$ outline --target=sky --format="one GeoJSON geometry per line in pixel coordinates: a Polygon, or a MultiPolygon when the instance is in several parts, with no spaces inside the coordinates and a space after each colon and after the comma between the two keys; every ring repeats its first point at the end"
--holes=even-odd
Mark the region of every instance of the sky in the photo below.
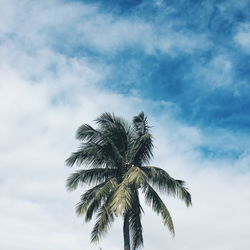
{"type": "Polygon", "coordinates": [[[93,250],[98,248],[113,250],[122,249],[122,223],[119,218],[106,236],[97,246],[90,243],[90,234],[93,223],[85,224],[82,218],[76,216],[74,209],[83,190],[70,193],[66,191],[65,182],[68,175],[75,170],[65,166],[65,160],[78,146],[75,136],[76,129],[85,122],[94,125],[93,120],[104,112],[112,112],[129,120],[143,110],[148,117],[154,139],[154,158],[151,165],[162,167],[173,177],[185,180],[193,199],[193,206],[187,209],[181,201],[168,197],[162,196],[172,214],[176,231],[174,239],[163,225],[160,219],[147,207],[142,220],[144,231],[144,250],[173,250],[248,250],[250,243],[249,233],[250,229],[250,115],[250,2],[246,0],[196,0],[118,0],[114,1],[84,0],[0,0],[0,115],[1,119],[0,146],[0,248],[6,250],[93,250]]]}

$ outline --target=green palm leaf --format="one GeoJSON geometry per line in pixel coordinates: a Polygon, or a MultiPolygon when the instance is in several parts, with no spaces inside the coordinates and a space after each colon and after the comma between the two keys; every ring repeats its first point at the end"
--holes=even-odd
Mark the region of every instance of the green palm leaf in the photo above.
{"type": "Polygon", "coordinates": [[[87,145],[91,143],[97,145],[107,148],[108,146],[109,150],[109,153],[111,153],[116,161],[122,161],[122,155],[121,155],[117,146],[114,141],[114,137],[115,133],[111,133],[111,131],[102,127],[99,129],[95,129],[91,127],[91,126],[87,124],[84,124],[78,128],[76,135],[76,138],[80,140],[87,141],[87,145]]]}
{"type": "Polygon", "coordinates": [[[129,222],[131,234],[132,249],[136,249],[141,246],[143,246],[143,238],[142,231],[141,217],[143,210],[140,204],[138,191],[135,186],[133,190],[133,196],[132,209],[130,209],[128,213],[129,217],[129,222]]]}
{"type": "Polygon", "coordinates": [[[167,208],[164,203],[159,196],[155,190],[148,184],[144,184],[143,191],[143,192],[145,195],[146,203],[149,204],[156,213],[161,215],[163,220],[163,224],[167,226],[168,228],[172,233],[174,236],[174,227],[172,219],[170,214],[167,208]]]}
{"type": "Polygon", "coordinates": [[[122,182],[118,184],[117,188],[114,193],[112,199],[110,203],[111,209],[113,212],[122,214],[127,213],[130,209],[134,209],[134,205],[135,206],[139,205],[134,203],[134,192],[145,182],[147,177],[145,173],[138,167],[133,166],[135,167],[132,167],[124,174],[122,182]]]}
{"type": "Polygon", "coordinates": [[[95,169],[80,170],[73,173],[68,177],[66,186],[69,191],[72,191],[76,189],[79,185],[88,184],[98,184],[112,178],[117,175],[117,170],[113,169],[101,168],[93,168],[95,169]]]}
{"type": "Polygon", "coordinates": [[[147,118],[144,114],[144,112],[141,112],[139,115],[135,116],[134,115],[133,121],[133,125],[134,129],[136,132],[139,138],[142,134],[148,133],[149,128],[147,118]]]}
{"type": "Polygon", "coordinates": [[[91,233],[91,241],[94,242],[98,242],[103,235],[107,232],[111,225],[114,220],[114,213],[110,210],[109,201],[110,201],[109,198],[111,197],[108,197],[106,201],[100,208],[98,211],[97,218],[97,220],[91,233]]]}
{"type": "Polygon", "coordinates": [[[153,147],[152,136],[148,133],[142,135],[136,139],[130,152],[129,153],[129,161],[133,163],[135,165],[140,166],[140,165],[149,163],[149,162],[153,155],[152,153],[153,147]]]}
{"type": "Polygon", "coordinates": [[[167,192],[169,194],[174,196],[175,197],[179,198],[185,202],[187,206],[191,206],[192,205],[191,196],[190,194],[185,187],[185,182],[181,180],[177,180],[171,177],[167,172],[162,169],[155,167],[142,167],[142,170],[146,173],[147,173],[149,179],[148,180],[152,185],[158,189],[163,192],[167,192]]]}
{"type": "Polygon", "coordinates": [[[103,134],[104,134],[108,135],[106,136],[112,138],[112,141],[115,145],[119,152],[122,156],[125,156],[128,146],[129,135],[131,132],[129,124],[121,118],[114,116],[114,114],[106,113],[104,113],[99,117],[95,120],[103,134]]]}
{"type": "Polygon", "coordinates": [[[110,206],[110,210],[116,214],[120,214],[121,215],[127,212],[132,206],[132,193],[131,186],[125,181],[124,181],[118,185],[112,196],[112,198],[109,205],[110,206]]]}
{"type": "Polygon", "coordinates": [[[80,216],[84,216],[85,214],[85,220],[87,221],[91,220],[94,212],[99,208],[101,204],[110,194],[114,192],[115,188],[117,185],[115,179],[110,179],[112,180],[107,181],[96,186],[88,190],[82,195],[80,200],[78,204],[76,206],[76,213],[80,216]]]}

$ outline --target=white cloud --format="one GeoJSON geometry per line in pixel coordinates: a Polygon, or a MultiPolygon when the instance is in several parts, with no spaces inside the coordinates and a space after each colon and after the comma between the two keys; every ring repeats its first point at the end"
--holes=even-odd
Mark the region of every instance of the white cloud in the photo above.
{"type": "Polygon", "coordinates": [[[202,65],[197,68],[195,68],[198,79],[200,79],[200,82],[204,82],[213,89],[216,88],[231,87],[231,86],[233,82],[233,67],[231,59],[228,56],[224,55],[216,55],[211,61],[206,64],[203,63],[202,65]]]}
{"type": "Polygon", "coordinates": [[[42,1],[36,2],[25,0],[27,1],[13,1],[7,8],[0,11],[1,18],[0,31],[9,38],[15,36],[19,44],[24,43],[35,50],[44,46],[55,46],[67,50],[71,50],[73,46],[86,46],[97,50],[102,53],[115,53],[120,50],[129,47],[139,47],[146,52],[151,54],[160,51],[173,55],[179,51],[189,53],[194,50],[208,45],[204,35],[192,34],[186,35],[184,31],[176,31],[174,27],[170,23],[159,28],[148,22],[133,18],[129,18],[115,17],[110,14],[100,12],[98,8],[78,3],[63,3],[59,1],[42,1]]]}
{"type": "Polygon", "coordinates": [[[236,34],[234,38],[235,40],[241,47],[246,53],[250,53],[250,23],[245,23],[245,24],[240,26],[237,33],[236,34]]]}
{"type": "MultiPolygon", "coordinates": [[[[119,95],[103,89],[100,82],[110,73],[108,67],[94,62],[88,58],[72,58],[57,52],[48,40],[47,30],[52,24],[59,28],[64,22],[62,17],[71,18],[73,26],[80,15],[96,15],[96,9],[88,6],[71,4],[62,5],[58,2],[46,2],[33,4],[29,1],[18,1],[6,6],[6,11],[2,10],[0,30],[5,33],[15,33],[17,38],[3,41],[0,45],[0,115],[1,119],[0,142],[0,219],[1,249],[16,250],[47,250],[58,249],[62,250],[99,249],[89,243],[89,236],[92,224],[85,224],[75,216],[73,207],[78,200],[80,192],[67,193],[64,186],[66,177],[73,170],[64,167],[64,160],[78,145],[74,138],[75,129],[84,122],[89,123],[101,113],[105,111],[112,111],[129,119],[142,110],[146,111],[153,126],[152,131],[155,137],[155,159],[152,164],[158,165],[168,170],[170,174],[177,178],[182,178],[186,180],[193,196],[194,207],[188,209],[180,202],[170,198],[166,200],[176,223],[176,238],[172,239],[166,229],[161,226],[160,219],[147,210],[143,220],[145,227],[145,249],[167,249],[208,250],[231,250],[236,249],[247,250],[249,246],[248,232],[250,225],[246,219],[250,208],[249,185],[250,173],[241,174],[237,168],[246,170],[249,157],[247,153],[237,162],[217,160],[209,161],[202,158],[195,148],[210,141],[200,130],[180,124],[171,117],[171,104],[166,103],[166,116],[157,116],[152,112],[163,103],[152,102],[132,96],[119,95]],[[28,44],[21,44],[19,38],[23,36],[30,39],[28,44]],[[54,10],[61,15],[52,14],[54,10]]],[[[127,26],[131,21],[124,21],[113,24],[103,19],[111,28],[113,38],[107,39],[105,47],[101,47],[102,37],[95,36],[89,40],[95,42],[97,47],[109,50],[121,44],[120,35],[120,25],[123,24],[123,34],[130,31],[127,26]]],[[[121,249],[121,223],[119,219],[101,245],[105,249],[121,249]]],[[[132,31],[132,38],[128,38],[127,41],[137,42],[138,36],[151,31],[149,26],[142,24],[132,31]],[[142,32],[137,34],[138,29],[142,32]]],[[[92,27],[96,27],[96,31],[106,33],[100,29],[101,21],[96,20],[92,27]]],[[[91,19],[83,28],[87,29],[94,20],[91,19]]],[[[229,142],[235,143],[233,139],[229,142]]]]}

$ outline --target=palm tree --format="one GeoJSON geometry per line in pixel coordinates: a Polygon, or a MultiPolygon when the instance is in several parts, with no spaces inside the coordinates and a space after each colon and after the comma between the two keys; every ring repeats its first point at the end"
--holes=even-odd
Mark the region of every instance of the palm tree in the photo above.
{"type": "Polygon", "coordinates": [[[98,124],[96,129],[86,123],[79,127],[76,134],[76,138],[82,141],[78,151],[74,152],[66,161],[67,166],[79,165],[78,166],[84,165],[86,168],[75,172],[68,177],[66,187],[71,191],[82,185],[92,185],[92,187],[83,193],[79,202],[76,206],[76,213],[80,216],[84,216],[86,222],[91,220],[94,214],[96,214],[96,222],[91,234],[91,241],[96,242],[106,233],[115,218],[119,215],[123,217],[123,226],[124,250],[135,249],[143,245],[143,240],[141,218],[143,210],[140,203],[139,193],[144,195],[146,203],[151,206],[154,211],[162,217],[164,225],[166,225],[172,234],[174,234],[174,226],[169,211],[157,192],[163,192],[183,200],[187,206],[191,205],[191,196],[184,185],[184,181],[172,178],[167,172],[160,168],[147,165],[152,157],[153,144],[147,120],[143,112],[133,118],[132,125],[110,113],[104,113],[94,121],[98,124]]]}

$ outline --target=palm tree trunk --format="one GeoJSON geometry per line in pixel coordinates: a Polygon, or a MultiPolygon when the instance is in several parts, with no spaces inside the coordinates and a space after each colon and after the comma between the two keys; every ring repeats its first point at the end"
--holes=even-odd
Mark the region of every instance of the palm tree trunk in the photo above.
{"type": "Polygon", "coordinates": [[[124,250],[130,250],[130,239],[129,224],[129,218],[128,214],[125,214],[124,217],[123,231],[124,243],[124,250]]]}

